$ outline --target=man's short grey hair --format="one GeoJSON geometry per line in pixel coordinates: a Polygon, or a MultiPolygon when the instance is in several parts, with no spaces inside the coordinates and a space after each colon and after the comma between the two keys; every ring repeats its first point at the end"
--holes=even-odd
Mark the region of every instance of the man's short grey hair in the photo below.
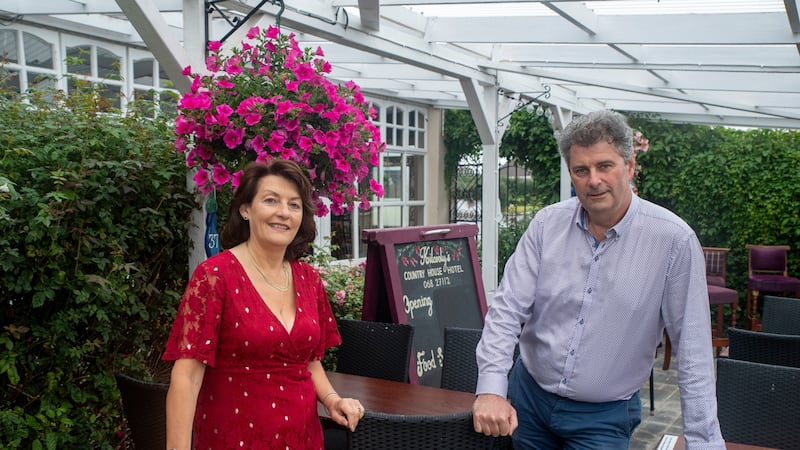
{"type": "Polygon", "coordinates": [[[561,132],[558,137],[558,144],[559,150],[568,167],[570,163],[570,152],[573,145],[585,147],[604,141],[614,145],[618,153],[626,163],[629,162],[634,152],[633,147],[633,133],[624,116],[616,112],[605,110],[600,110],[574,118],[561,132]]]}

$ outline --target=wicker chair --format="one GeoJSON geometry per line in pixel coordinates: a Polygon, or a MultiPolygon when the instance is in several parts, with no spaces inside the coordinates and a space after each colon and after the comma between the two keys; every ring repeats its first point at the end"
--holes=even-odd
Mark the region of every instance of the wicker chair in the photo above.
{"type": "MultiPolygon", "coordinates": [[[[441,381],[440,388],[472,393],[476,392],[478,372],[476,357],[476,348],[482,334],[482,329],[476,329],[453,327],[446,327],[444,331],[443,360],[441,381]]],[[[512,449],[511,437],[499,437],[494,440],[493,449],[512,449]]],[[[514,358],[518,357],[519,349],[517,345],[514,358]]]]}
{"type": "Polygon", "coordinates": [[[492,449],[494,438],[475,432],[471,412],[434,416],[400,415],[367,411],[364,417],[360,420],[355,432],[349,434],[349,449],[354,450],[394,449],[415,450],[435,450],[492,449]]]}
{"type": "Polygon", "coordinates": [[[133,378],[123,374],[116,374],[115,378],[120,391],[125,415],[134,445],[137,450],[163,450],[166,446],[166,398],[169,385],[161,383],[149,382],[133,378]]]}
{"type": "Polygon", "coordinates": [[[775,365],[800,368],[800,336],[767,333],[733,328],[729,328],[728,333],[730,344],[728,358],[733,359],[775,365]]]}
{"type": "Polygon", "coordinates": [[[768,333],[794,335],[800,335],[800,299],[786,297],[770,296],[765,296],[763,304],[762,321],[762,331],[768,333]]]}
{"type": "Polygon", "coordinates": [[[440,387],[447,389],[465,392],[474,393],[477,383],[478,370],[475,351],[483,330],[465,328],[447,327],[444,331],[443,360],[441,382],[440,387]]]}
{"type": "Polygon", "coordinates": [[[338,324],[342,342],[337,352],[337,372],[403,382],[409,382],[409,364],[414,330],[411,325],[365,321],[348,319],[341,319],[338,324]]]}
{"type": "Polygon", "coordinates": [[[800,404],[797,400],[800,396],[800,368],[778,366],[723,358],[718,358],[717,363],[717,382],[718,416],[722,434],[726,441],[786,450],[800,449],[800,429],[797,425],[800,420],[800,404]]]}

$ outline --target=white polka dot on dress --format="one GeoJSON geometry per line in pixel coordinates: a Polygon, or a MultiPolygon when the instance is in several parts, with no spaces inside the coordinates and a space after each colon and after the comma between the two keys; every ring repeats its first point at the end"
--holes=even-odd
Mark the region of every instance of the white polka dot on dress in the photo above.
{"type": "Polygon", "coordinates": [[[245,307],[245,312],[247,313],[251,312],[249,310],[249,307],[245,307]]]}

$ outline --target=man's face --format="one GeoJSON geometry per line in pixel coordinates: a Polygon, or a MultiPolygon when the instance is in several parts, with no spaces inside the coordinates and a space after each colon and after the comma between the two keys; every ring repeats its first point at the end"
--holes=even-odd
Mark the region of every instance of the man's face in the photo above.
{"type": "Polygon", "coordinates": [[[590,219],[607,226],[612,226],[622,218],[627,210],[632,194],[630,184],[634,173],[635,163],[634,156],[627,164],[617,152],[613,144],[602,141],[587,147],[573,145],[570,154],[570,176],[580,202],[589,214],[590,219]]]}

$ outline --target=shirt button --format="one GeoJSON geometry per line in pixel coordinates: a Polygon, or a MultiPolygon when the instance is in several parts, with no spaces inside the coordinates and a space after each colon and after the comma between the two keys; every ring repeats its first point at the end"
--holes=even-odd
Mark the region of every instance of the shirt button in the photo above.
{"type": "Polygon", "coordinates": [[[591,294],[592,292],[592,288],[588,288],[587,291],[588,294],[591,294]]]}
{"type": "Polygon", "coordinates": [[[565,378],[561,380],[562,384],[566,384],[567,382],[566,378],[565,378]]]}
{"type": "Polygon", "coordinates": [[[599,256],[595,256],[594,259],[594,261],[598,261],[599,260],[599,256]]]}
{"type": "Polygon", "coordinates": [[[570,351],[570,355],[574,355],[575,354],[575,350],[573,349],[571,350],[570,351]]]}
{"type": "Polygon", "coordinates": [[[584,324],[584,319],[581,318],[579,321],[579,324],[582,325],[584,324]]]}

